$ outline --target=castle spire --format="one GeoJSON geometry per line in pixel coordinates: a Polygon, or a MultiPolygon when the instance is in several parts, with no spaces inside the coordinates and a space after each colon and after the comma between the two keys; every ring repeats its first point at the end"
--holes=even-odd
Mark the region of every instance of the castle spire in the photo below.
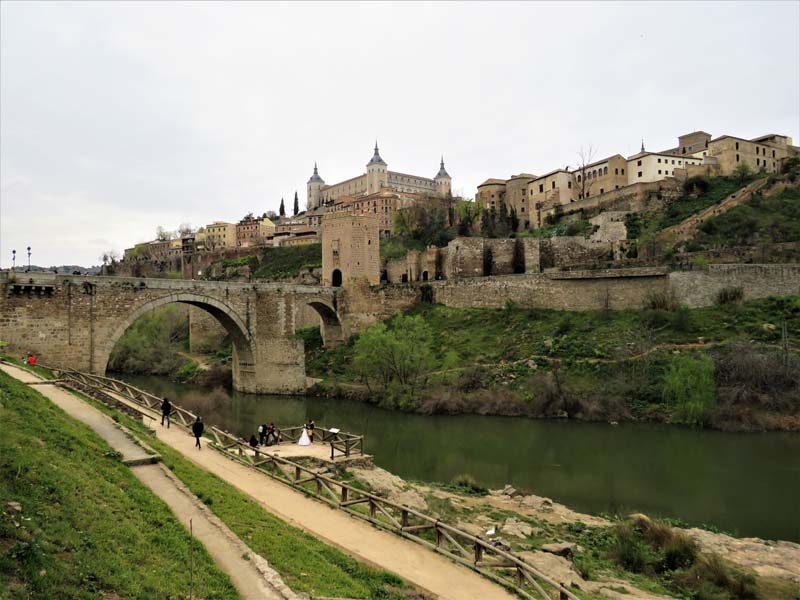
{"type": "Polygon", "coordinates": [[[443,156],[442,154],[440,165],[440,169],[435,178],[436,179],[443,177],[450,177],[445,168],[444,163],[443,156]]]}
{"type": "Polygon", "coordinates": [[[641,152],[643,153],[645,152],[645,148],[644,141],[642,138],[641,147],[641,152]]]}
{"type": "Polygon", "coordinates": [[[375,142],[374,154],[370,161],[369,160],[368,166],[370,165],[377,164],[386,165],[385,161],[381,157],[379,153],[377,138],[375,142]]]}
{"type": "Polygon", "coordinates": [[[319,175],[316,161],[315,161],[313,174],[310,179],[308,183],[316,182],[325,183],[319,175]]]}

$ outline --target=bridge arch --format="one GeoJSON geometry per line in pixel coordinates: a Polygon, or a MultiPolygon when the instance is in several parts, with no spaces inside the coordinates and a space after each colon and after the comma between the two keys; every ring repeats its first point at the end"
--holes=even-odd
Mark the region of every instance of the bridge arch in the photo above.
{"type": "Polygon", "coordinates": [[[179,303],[186,304],[197,307],[209,313],[218,321],[231,337],[234,351],[233,361],[233,370],[234,388],[242,370],[254,371],[255,361],[253,340],[245,323],[233,308],[216,298],[194,293],[179,293],[164,296],[144,303],[125,316],[107,340],[102,344],[96,365],[101,373],[105,373],[112,350],[128,328],[138,319],[145,314],[155,309],[168,304],[179,303]]]}
{"type": "Polygon", "coordinates": [[[344,335],[341,320],[335,308],[328,303],[320,300],[312,300],[305,303],[309,306],[314,309],[321,319],[321,332],[325,348],[335,347],[344,341],[344,335]]]}

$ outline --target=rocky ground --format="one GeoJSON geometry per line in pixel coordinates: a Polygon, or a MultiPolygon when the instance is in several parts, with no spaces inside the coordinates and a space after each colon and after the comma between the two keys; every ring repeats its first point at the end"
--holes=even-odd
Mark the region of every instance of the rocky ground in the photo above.
{"type": "MultiPolygon", "coordinates": [[[[613,524],[607,519],[576,512],[548,498],[519,492],[510,486],[481,495],[467,495],[451,489],[426,484],[408,482],[382,468],[350,468],[347,473],[363,485],[395,502],[423,511],[435,514],[476,536],[493,539],[497,545],[513,550],[533,565],[563,583],[569,583],[584,591],[610,598],[640,598],[645,600],[668,597],[637,586],[610,573],[592,574],[591,578],[584,578],[574,558],[585,553],[585,549],[573,541],[559,538],[563,532],[572,528],[605,528],[613,524]]],[[[716,553],[740,568],[763,578],[778,580],[781,585],[796,585],[800,595],[800,544],[783,541],[771,541],[754,538],[737,538],[727,535],[694,528],[682,530],[696,541],[703,551],[716,553]]]]}

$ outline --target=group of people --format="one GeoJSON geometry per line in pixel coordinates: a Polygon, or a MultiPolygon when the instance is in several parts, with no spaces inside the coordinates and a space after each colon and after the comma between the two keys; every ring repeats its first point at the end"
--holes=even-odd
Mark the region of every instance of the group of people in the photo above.
{"type": "Polygon", "coordinates": [[[276,428],[273,422],[270,422],[269,425],[263,424],[258,427],[258,439],[255,434],[252,434],[248,444],[254,448],[265,445],[267,446],[278,443],[279,441],[276,428]]]}
{"type": "Polygon", "coordinates": [[[30,366],[35,366],[37,361],[37,360],[34,354],[29,352],[26,357],[23,357],[23,364],[30,366]]]}
{"type": "MultiPolygon", "coordinates": [[[[275,423],[271,422],[268,424],[263,424],[259,426],[257,431],[258,437],[254,434],[251,435],[249,442],[240,437],[239,442],[243,444],[248,443],[252,448],[256,448],[260,446],[268,446],[279,443],[279,439],[275,423]]],[[[313,419],[309,419],[304,426],[301,436],[298,442],[299,445],[309,445],[313,443],[315,426],[313,419]]],[[[164,397],[162,401],[161,408],[162,417],[161,422],[162,428],[165,422],[168,429],[170,428],[171,420],[171,415],[173,411],[172,404],[168,398],[164,397]]],[[[195,447],[201,450],[200,438],[202,437],[205,427],[201,417],[197,416],[191,428],[193,434],[196,439],[195,447]]],[[[34,362],[29,364],[35,364],[35,357],[34,362]]]]}

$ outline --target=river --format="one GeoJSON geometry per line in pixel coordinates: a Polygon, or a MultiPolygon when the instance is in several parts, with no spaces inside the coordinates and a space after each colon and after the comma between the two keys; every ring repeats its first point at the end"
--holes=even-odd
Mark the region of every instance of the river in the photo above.
{"type": "Polygon", "coordinates": [[[456,475],[467,472],[486,487],[499,488],[508,483],[521,490],[545,496],[581,512],[616,514],[635,512],[679,519],[690,524],[711,526],[739,535],[800,542],[800,434],[774,432],[737,434],[654,424],[622,424],[618,426],[562,420],[539,420],[471,415],[451,416],[426,416],[389,411],[357,402],[308,397],[232,394],[209,411],[207,402],[208,390],[153,376],[115,375],[159,396],[166,395],[187,409],[201,407],[207,421],[248,439],[260,423],[274,421],[278,427],[300,425],[310,418],[323,427],[335,427],[365,436],[365,451],[375,457],[376,464],[406,479],[446,482],[456,475]]]}

